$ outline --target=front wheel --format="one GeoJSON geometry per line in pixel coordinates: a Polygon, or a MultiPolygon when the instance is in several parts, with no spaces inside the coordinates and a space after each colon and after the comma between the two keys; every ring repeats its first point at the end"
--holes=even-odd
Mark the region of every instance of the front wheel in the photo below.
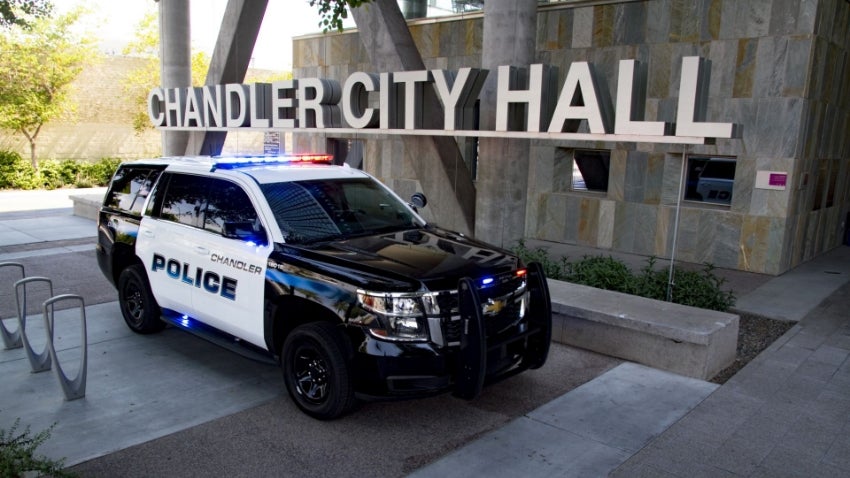
{"type": "Polygon", "coordinates": [[[333,419],[347,413],[356,404],[346,351],[351,350],[347,340],[331,323],[317,322],[299,326],[290,333],[283,346],[282,357],[282,368],[287,391],[300,409],[312,417],[323,420],[333,419]]]}
{"type": "Polygon", "coordinates": [[[160,318],[160,309],[149,287],[144,269],[141,265],[132,265],[123,270],[119,277],[118,283],[119,301],[122,314],[125,321],[132,331],[142,334],[151,334],[161,331],[166,325],[160,318]]]}

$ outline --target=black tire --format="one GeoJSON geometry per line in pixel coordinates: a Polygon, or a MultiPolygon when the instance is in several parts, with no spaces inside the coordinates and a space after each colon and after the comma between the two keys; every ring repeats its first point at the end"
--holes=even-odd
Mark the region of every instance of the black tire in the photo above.
{"type": "Polygon", "coordinates": [[[334,419],[350,411],[356,405],[351,374],[349,368],[351,347],[348,341],[332,323],[316,322],[299,326],[290,333],[282,348],[282,367],[286,388],[296,405],[308,415],[321,420],[334,419]]]}
{"type": "Polygon", "coordinates": [[[118,282],[119,303],[123,317],[129,328],[138,334],[150,334],[162,331],[166,324],[160,318],[160,309],[150,289],[144,269],[141,265],[136,264],[126,268],[121,272],[118,282]]]}

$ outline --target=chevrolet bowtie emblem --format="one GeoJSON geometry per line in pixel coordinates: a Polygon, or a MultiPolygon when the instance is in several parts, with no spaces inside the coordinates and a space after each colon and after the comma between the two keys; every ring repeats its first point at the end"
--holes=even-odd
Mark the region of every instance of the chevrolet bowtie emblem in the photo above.
{"type": "Polygon", "coordinates": [[[506,304],[503,300],[499,300],[495,301],[492,299],[487,299],[486,303],[482,306],[483,314],[488,315],[494,315],[499,313],[504,308],[506,304]]]}

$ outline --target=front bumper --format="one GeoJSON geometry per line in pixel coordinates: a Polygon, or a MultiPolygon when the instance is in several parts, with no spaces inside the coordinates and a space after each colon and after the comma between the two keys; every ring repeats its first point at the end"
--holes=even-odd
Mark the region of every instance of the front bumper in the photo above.
{"type": "Polygon", "coordinates": [[[360,396],[370,398],[384,397],[397,398],[426,396],[449,391],[462,398],[472,399],[478,396],[485,385],[502,380],[530,368],[538,368],[545,363],[551,337],[551,309],[546,281],[541,268],[535,265],[529,265],[529,277],[530,307],[525,317],[510,327],[495,333],[488,332],[479,296],[471,280],[465,279],[460,281],[458,293],[462,325],[459,343],[450,346],[431,343],[391,342],[365,335],[357,348],[355,360],[355,385],[360,396]]]}

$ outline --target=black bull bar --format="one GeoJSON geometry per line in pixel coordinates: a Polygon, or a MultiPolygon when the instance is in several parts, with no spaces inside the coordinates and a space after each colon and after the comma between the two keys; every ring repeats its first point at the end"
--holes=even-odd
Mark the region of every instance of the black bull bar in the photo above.
{"type": "Polygon", "coordinates": [[[481,302],[475,282],[468,278],[460,279],[458,288],[459,310],[463,326],[455,384],[454,395],[460,398],[472,400],[480,394],[485,384],[505,379],[527,369],[541,368],[545,363],[548,355],[551,338],[552,323],[551,304],[548,286],[542,266],[537,262],[527,265],[528,279],[527,285],[530,296],[527,314],[528,327],[525,331],[500,342],[490,344],[487,339],[481,302]],[[519,341],[524,341],[524,353],[518,365],[496,376],[487,377],[487,356],[493,351],[519,341]]]}

